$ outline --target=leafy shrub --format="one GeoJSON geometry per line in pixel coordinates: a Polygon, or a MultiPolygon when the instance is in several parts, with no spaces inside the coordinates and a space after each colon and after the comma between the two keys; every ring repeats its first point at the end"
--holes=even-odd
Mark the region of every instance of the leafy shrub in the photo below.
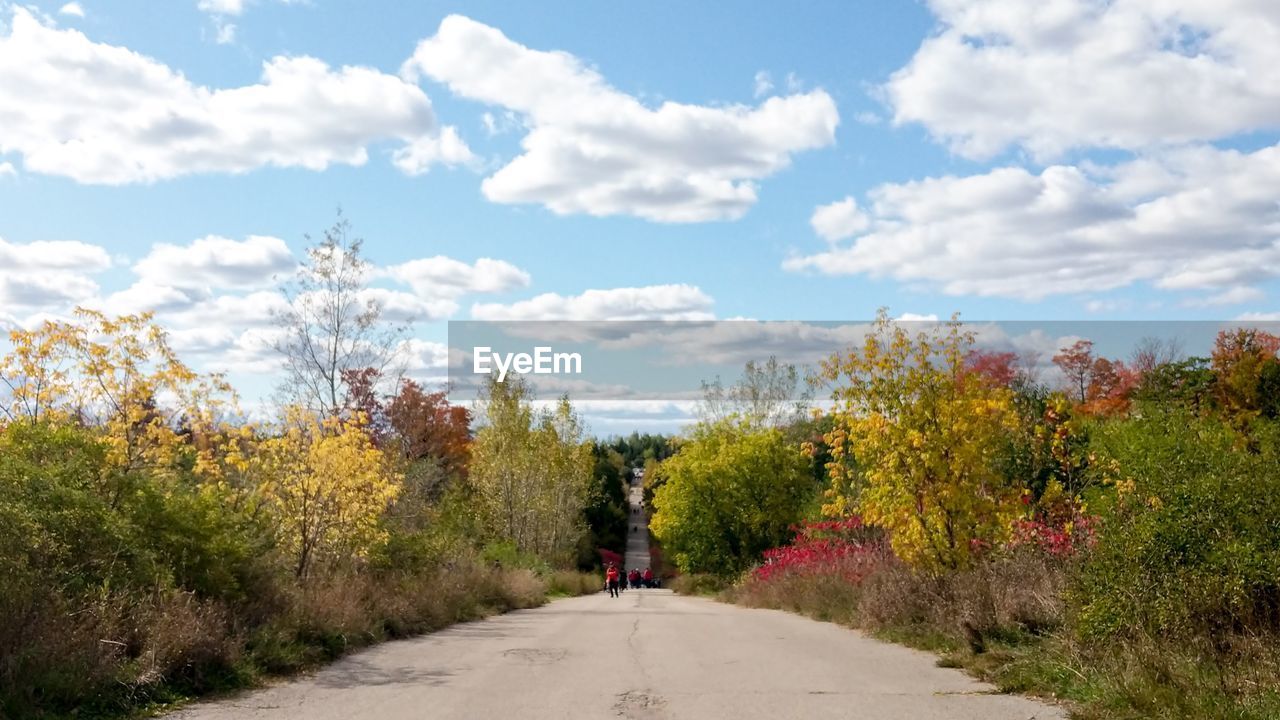
{"type": "Polygon", "coordinates": [[[1154,414],[1103,428],[1097,447],[1112,463],[1115,492],[1104,508],[1104,529],[1075,581],[1071,594],[1080,631],[1087,637],[1148,635],[1169,638],[1202,638],[1218,641],[1231,633],[1280,631],[1280,508],[1280,458],[1273,436],[1260,453],[1242,450],[1237,435],[1223,422],[1175,414],[1154,414]]]}
{"type": "Polygon", "coordinates": [[[649,525],[669,559],[684,573],[712,573],[731,577],[753,565],[764,551],[787,540],[789,527],[796,522],[815,491],[809,460],[795,443],[778,429],[763,429],[741,420],[732,419],[698,426],[680,452],[662,463],[660,473],[667,481],[656,490],[654,501],[656,513],[649,525]]]}

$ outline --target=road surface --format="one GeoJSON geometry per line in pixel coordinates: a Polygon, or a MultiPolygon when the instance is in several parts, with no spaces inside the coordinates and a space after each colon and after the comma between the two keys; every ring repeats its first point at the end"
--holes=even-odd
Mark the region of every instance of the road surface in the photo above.
{"type": "MultiPolygon", "coordinates": [[[[176,720],[413,720],[428,719],[489,720],[597,720],[607,718],[715,720],[859,718],[919,720],[1015,720],[1065,718],[1063,711],[1021,697],[993,694],[990,688],[953,669],[937,668],[935,656],[865,638],[856,632],[777,611],[744,609],[704,599],[675,596],[666,590],[629,590],[617,599],[599,593],[458,626],[419,638],[386,643],[342,659],[310,676],[227,699],[192,706],[169,717],[176,720]]],[[[627,551],[628,560],[647,560],[647,536],[637,532],[627,551]]]]}

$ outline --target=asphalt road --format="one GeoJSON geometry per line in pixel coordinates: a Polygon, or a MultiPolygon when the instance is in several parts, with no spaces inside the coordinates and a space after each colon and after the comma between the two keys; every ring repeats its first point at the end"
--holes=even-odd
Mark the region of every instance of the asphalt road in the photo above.
{"type": "MultiPolygon", "coordinates": [[[[1015,720],[1065,718],[1063,711],[1024,698],[1002,695],[956,670],[938,668],[932,655],[872,640],[850,630],[777,611],[747,609],[648,589],[627,591],[616,599],[600,593],[457,626],[431,635],[383,644],[339,661],[309,676],[232,698],[193,706],[169,717],[185,720],[419,720],[423,719],[496,720],[594,720],[608,718],[715,720],[860,718],[919,720],[1015,720]]],[[[628,562],[647,564],[647,534],[636,531],[627,546],[628,562]]]]}
{"type": "Polygon", "coordinates": [[[676,596],[665,590],[634,590],[613,599],[604,594],[555,601],[546,606],[458,626],[420,638],[385,643],[332,664],[313,675],[232,698],[193,706],[170,717],[187,720],[262,719],[360,720],[441,719],[564,720],[613,718],[756,719],[866,718],[924,720],[1018,720],[1067,717],[1062,711],[1024,698],[990,693],[990,688],[953,669],[937,668],[935,656],[865,638],[856,632],[777,611],[743,609],[703,599],[676,596]]]}

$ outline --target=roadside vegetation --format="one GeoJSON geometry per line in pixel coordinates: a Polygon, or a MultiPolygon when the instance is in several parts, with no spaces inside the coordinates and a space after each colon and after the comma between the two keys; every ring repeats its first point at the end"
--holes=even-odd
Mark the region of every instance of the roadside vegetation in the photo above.
{"type": "Polygon", "coordinates": [[[308,668],[362,646],[599,588],[598,548],[622,550],[627,520],[620,453],[587,440],[567,399],[551,412],[537,411],[522,384],[492,385],[474,412],[400,375],[402,331],[382,321],[378,304],[364,301],[361,247],[341,221],[313,246],[280,324],[279,352],[287,372],[278,407],[248,418],[223,378],[195,373],[174,352],[165,333],[145,315],[114,318],[91,312],[11,333],[0,371],[0,718],[115,717],[144,713],[208,692],[249,686],[268,676],[308,668]]]}
{"type": "Polygon", "coordinates": [[[708,417],[652,477],[655,532],[685,575],[672,584],[678,591],[716,593],[727,602],[797,612],[940,653],[943,664],[967,669],[1006,690],[1064,700],[1079,718],[1280,718],[1280,338],[1252,330],[1224,330],[1208,358],[1187,358],[1169,341],[1141,340],[1128,361],[1098,357],[1084,340],[1053,358],[1066,383],[1049,388],[1013,353],[980,352],[960,325],[946,322],[917,332],[882,315],[865,345],[824,362],[818,379],[830,393],[831,409],[812,421],[792,421],[780,429],[751,407],[738,406],[736,425],[708,417]],[[776,494],[795,486],[793,464],[806,461],[818,470],[808,505],[749,491],[765,477],[776,494]],[[752,450],[767,435],[743,433],[752,422],[780,433],[811,437],[791,445],[789,460],[752,450]],[[691,514],[686,495],[711,505],[691,514]],[[767,544],[783,526],[791,528],[788,539],[767,544]],[[737,460],[731,472],[716,462],[721,458],[737,460]]]}

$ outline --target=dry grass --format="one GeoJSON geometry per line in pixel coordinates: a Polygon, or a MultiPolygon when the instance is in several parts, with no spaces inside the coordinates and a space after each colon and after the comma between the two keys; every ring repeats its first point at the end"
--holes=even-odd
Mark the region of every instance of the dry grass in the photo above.
{"type": "Polygon", "coordinates": [[[1147,636],[1090,645],[1073,638],[1063,597],[1068,568],[1059,561],[1029,553],[996,560],[967,571],[937,577],[914,572],[890,559],[859,583],[847,582],[837,572],[783,574],[765,582],[749,578],[721,595],[723,599],[748,606],[782,609],[863,629],[883,638],[942,653],[941,665],[964,668],[1009,692],[1023,692],[1069,702],[1074,717],[1090,720],[1179,720],[1198,717],[1213,720],[1271,720],[1280,716],[1280,638],[1239,634],[1190,644],[1147,636]]]}
{"type": "Polygon", "coordinates": [[[173,590],[142,599],[111,595],[79,605],[73,613],[54,604],[29,603],[24,613],[0,617],[0,642],[13,650],[0,659],[0,717],[113,716],[131,714],[141,707],[164,705],[208,691],[251,684],[264,675],[289,673],[322,663],[351,650],[389,638],[412,635],[501,612],[542,605],[550,593],[573,595],[599,590],[597,577],[574,572],[557,572],[545,578],[528,569],[490,567],[468,558],[447,563],[432,572],[377,573],[348,570],[319,573],[301,583],[283,582],[271,591],[233,608],[173,590]]]}

